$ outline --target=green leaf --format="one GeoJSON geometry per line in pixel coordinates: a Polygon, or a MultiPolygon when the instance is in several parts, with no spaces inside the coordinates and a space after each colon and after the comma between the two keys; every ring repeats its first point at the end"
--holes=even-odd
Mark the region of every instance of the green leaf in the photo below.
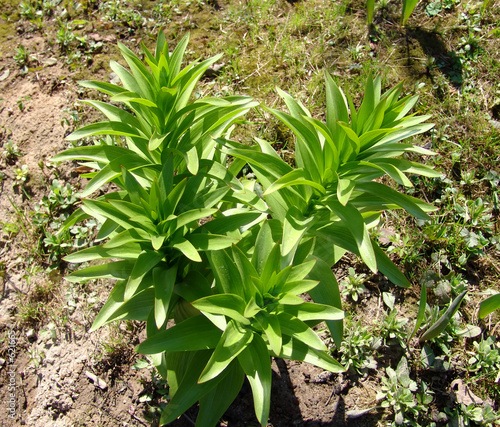
{"type": "Polygon", "coordinates": [[[285,284],[280,287],[280,291],[286,294],[298,295],[304,293],[308,292],[312,289],[317,286],[318,282],[313,280],[306,280],[292,281],[288,280],[285,284]]]}
{"type": "Polygon", "coordinates": [[[500,308],[500,293],[491,296],[481,301],[479,311],[479,318],[483,318],[490,314],[494,311],[500,308]]]}
{"type": "Polygon", "coordinates": [[[95,279],[128,279],[132,271],[134,263],[128,261],[118,261],[85,268],[76,271],[65,277],[65,279],[71,282],[78,282],[95,279]]]}
{"type": "Polygon", "coordinates": [[[116,158],[129,153],[128,149],[122,147],[105,145],[96,145],[92,146],[84,146],[71,148],[60,153],[53,157],[53,161],[84,160],[107,163],[116,158]]]}
{"type": "Polygon", "coordinates": [[[155,294],[155,303],[154,305],[155,321],[157,327],[161,328],[167,318],[170,308],[170,303],[177,276],[177,271],[178,265],[174,264],[171,268],[159,267],[153,268],[153,278],[155,294]]]}
{"type": "Polygon", "coordinates": [[[391,203],[398,205],[406,210],[412,215],[423,220],[428,220],[429,216],[419,207],[412,197],[402,194],[382,184],[374,182],[356,183],[356,190],[363,191],[374,194],[386,200],[391,203]]]}
{"type": "Polygon", "coordinates": [[[446,328],[450,321],[453,316],[458,309],[461,303],[467,292],[468,291],[464,291],[454,299],[446,311],[420,338],[420,343],[434,338],[441,334],[446,328]]]}
{"type": "Polygon", "coordinates": [[[262,293],[269,292],[274,285],[274,281],[270,279],[279,272],[280,268],[281,260],[280,247],[279,243],[276,243],[273,248],[268,257],[266,261],[260,277],[259,278],[263,285],[262,293]]]}
{"type": "Polygon", "coordinates": [[[126,287],[124,296],[125,300],[129,299],[133,296],[140,284],[144,276],[154,268],[164,257],[164,253],[148,250],[144,250],[137,258],[132,271],[128,279],[126,287]]]}
{"type": "Polygon", "coordinates": [[[86,100],[85,103],[92,106],[100,111],[112,122],[116,122],[125,123],[128,125],[138,129],[147,136],[147,130],[143,128],[140,121],[135,117],[121,108],[101,101],[96,101],[86,100]]]}
{"type": "Polygon", "coordinates": [[[214,314],[221,314],[229,317],[243,324],[249,325],[250,321],[244,316],[246,303],[239,295],[231,294],[218,294],[216,295],[207,296],[192,302],[193,306],[203,312],[206,312],[214,314]]]}
{"type": "Polygon", "coordinates": [[[343,92],[336,84],[331,76],[327,73],[325,73],[327,112],[326,117],[327,125],[333,135],[338,134],[338,122],[348,122],[349,118],[349,115],[347,107],[347,102],[343,92]]]}
{"type": "Polygon", "coordinates": [[[196,250],[201,251],[211,251],[224,249],[229,247],[234,244],[238,243],[238,239],[229,236],[212,234],[200,233],[193,233],[187,236],[187,238],[191,243],[196,250]]]}
{"type": "Polygon", "coordinates": [[[156,233],[156,227],[149,215],[144,209],[142,205],[136,205],[136,204],[121,200],[108,200],[108,203],[115,208],[117,208],[115,212],[119,212],[125,216],[129,217],[129,221],[139,224],[141,228],[148,231],[152,233],[156,233]]]}
{"type": "MultiPolygon", "coordinates": [[[[306,115],[299,111],[294,111],[291,107],[290,102],[286,103],[293,115],[289,115],[277,110],[268,110],[285,124],[297,136],[295,146],[295,157],[297,168],[302,168],[308,172],[312,178],[312,182],[316,183],[320,182],[322,172],[324,171],[324,161],[322,153],[320,139],[315,129],[304,116],[306,115]]],[[[278,93],[286,100],[286,96],[290,100],[294,102],[290,96],[284,92],[278,89],[278,93]]]]}
{"type": "Polygon", "coordinates": [[[340,179],[339,177],[338,181],[337,192],[337,197],[340,203],[344,206],[346,206],[348,202],[355,187],[355,183],[353,180],[345,179],[340,179]]]}
{"type": "Polygon", "coordinates": [[[142,251],[141,246],[138,244],[129,243],[119,246],[121,247],[107,248],[100,246],[96,246],[84,249],[64,257],[65,261],[73,263],[81,263],[95,260],[112,258],[131,259],[136,259],[142,251]]]}
{"type": "Polygon", "coordinates": [[[163,142],[166,138],[168,134],[158,134],[155,129],[153,134],[150,138],[148,144],[148,149],[149,151],[153,151],[157,149],[163,142]]]}
{"type": "Polygon", "coordinates": [[[297,305],[286,306],[283,308],[285,312],[294,316],[303,321],[320,320],[342,320],[344,317],[344,312],[340,309],[330,305],[315,303],[304,302],[304,303],[297,305]]]}
{"type": "Polygon", "coordinates": [[[319,191],[320,194],[324,195],[326,192],[325,188],[320,184],[309,179],[306,172],[302,169],[294,169],[294,170],[285,175],[274,182],[271,186],[267,188],[263,196],[266,196],[285,187],[292,186],[302,185],[311,187],[319,191]]]}
{"type": "Polygon", "coordinates": [[[416,333],[424,319],[425,315],[425,311],[427,300],[427,293],[425,284],[424,283],[421,287],[421,293],[419,305],[419,309],[417,315],[415,326],[412,332],[407,341],[407,343],[409,343],[416,333]]]}
{"type": "Polygon", "coordinates": [[[350,204],[344,206],[340,203],[332,199],[325,202],[331,210],[341,218],[347,226],[355,240],[361,257],[368,267],[375,273],[377,272],[377,264],[375,255],[369,233],[363,218],[359,211],[355,207],[350,204]]]}
{"type": "Polygon", "coordinates": [[[209,217],[218,211],[217,209],[212,209],[198,208],[184,212],[178,215],[176,219],[176,225],[175,229],[178,229],[193,222],[203,218],[209,217]]]}
{"type": "Polygon", "coordinates": [[[154,291],[152,288],[148,288],[135,293],[133,297],[123,303],[107,320],[107,322],[126,319],[141,321],[146,321],[151,313],[154,303],[154,291]]]}
{"type": "Polygon", "coordinates": [[[251,385],[254,403],[255,413],[260,424],[263,426],[267,425],[269,414],[271,399],[271,386],[272,378],[271,361],[267,347],[263,340],[259,335],[255,334],[253,339],[247,346],[238,356],[238,361],[242,367],[251,385]]]}
{"type": "Polygon", "coordinates": [[[131,228],[123,231],[117,234],[112,237],[105,243],[101,246],[106,249],[117,248],[128,245],[131,243],[143,242],[147,242],[150,240],[150,236],[147,232],[140,229],[131,228]]]}
{"type": "MultiPolygon", "coordinates": [[[[199,384],[197,380],[210,354],[202,350],[192,354],[184,355],[180,357],[182,362],[175,373],[178,381],[178,386],[176,391],[169,403],[164,410],[160,419],[160,425],[168,424],[177,419],[183,413],[210,391],[216,387],[219,382],[223,379],[228,370],[213,380],[199,384]]],[[[169,374],[168,381],[169,385],[173,384],[171,367],[169,367],[169,374]]],[[[171,364],[173,358],[167,358],[167,365],[171,364]]]]}
{"type": "MultiPolygon", "coordinates": [[[[319,282],[317,286],[309,291],[310,295],[316,303],[323,304],[334,307],[340,310],[342,309],[339,287],[335,277],[329,265],[321,259],[317,259],[313,268],[308,277],[319,282]]],[[[339,348],[343,337],[343,325],[342,320],[331,320],[326,322],[328,327],[337,347],[339,348]]]]}
{"type": "Polygon", "coordinates": [[[202,260],[197,250],[196,249],[190,241],[184,238],[179,238],[176,242],[172,244],[172,247],[179,250],[180,251],[189,259],[195,262],[202,262],[202,260]]]}
{"type": "Polygon", "coordinates": [[[130,221],[130,217],[108,203],[102,201],[92,200],[85,200],[82,209],[88,214],[95,217],[103,217],[111,220],[117,224],[125,229],[129,229],[134,228],[134,224],[130,221]]]}
{"type": "Polygon", "coordinates": [[[91,332],[96,330],[107,322],[109,318],[124,302],[123,297],[124,292],[126,284],[126,281],[122,280],[117,282],[110,294],[106,302],[95,319],[91,328],[90,331],[91,332]]]}
{"type": "Polygon", "coordinates": [[[377,265],[381,272],[393,283],[399,286],[408,288],[412,286],[409,281],[399,269],[389,258],[381,248],[373,241],[373,246],[377,260],[377,265]]]}
{"type": "Polygon", "coordinates": [[[227,216],[220,216],[217,218],[202,225],[202,228],[214,234],[222,234],[237,231],[241,228],[254,221],[261,215],[260,212],[240,212],[242,213],[237,213],[227,216]]]}
{"type": "Polygon", "coordinates": [[[78,84],[83,87],[97,90],[111,96],[113,96],[119,93],[128,91],[127,89],[117,85],[105,82],[95,81],[78,81],[78,84]]]}
{"type": "Polygon", "coordinates": [[[151,313],[154,300],[154,292],[146,281],[142,284],[139,290],[133,298],[126,302],[123,297],[126,284],[126,281],[119,281],[113,289],[108,299],[100,311],[92,326],[91,331],[94,331],[100,327],[114,320],[129,318],[133,320],[147,320],[151,313]]]}
{"type": "Polygon", "coordinates": [[[248,345],[252,341],[253,333],[249,330],[244,329],[239,326],[237,322],[231,320],[223,333],[221,338],[212,355],[199,378],[198,382],[203,383],[213,379],[226,369],[230,362],[240,354],[248,345]]]}
{"type": "Polygon", "coordinates": [[[283,340],[282,352],[279,357],[306,362],[335,373],[345,372],[345,368],[338,362],[326,353],[326,352],[314,349],[296,339],[291,338],[283,340]]]}
{"type": "Polygon", "coordinates": [[[146,140],[145,136],[137,129],[125,123],[112,121],[107,121],[88,125],[81,128],[67,136],[66,139],[70,141],[75,141],[87,137],[99,135],[113,135],[135,137],[141,138],[146,140]]]}
{"type": "Polygon", "coordinates": [[[308,218],[304,218],[300,211],[295,207],[291,207],[287,213],[283,225],[283,240],[281,250],[284,257],[290,256],[293,257],[296,249],[302,238],[307,231],[309,227],[311,227],[315,220],[316,219],[312,216],[308,218]]]}
{"type": "Polygon", "coordinates": [[[184,352],[208,349],[212,349],[216,347],[223,333],[216,327],[204,316],[198,315],[189,318],[179,323],[174,326],[162,331],[147,339],[136,347],[136,351],[143,354],[154,354],[164,352],[184,352]]]}
{"type": "Polygon", "coordinates": [[[238,362],[233,361],[226,370],[227,372],[223,379],[213,388],[206,394],[200,398],[199,410],[196,422],[196,427],[213,427],[224,414],[227,409],[237,396],[242,387],[245,376],[244,372],[238,362]]]}
{"type": "Polygon", "coordinates": [[[269,342],[271,349],[277,357],[281,353],[282,337],[282,333],[279,318],[273,313],[269,313],[262,311],[256,314],[255,320],[265,334],[269,342]]]}
{"type": "Polygon", "coordinates": [[[250,277],[258,277],[258,274],[255,268],[248,258],[242,251],[239,247],[233,245],[232,250],[232,255],[241,277],[241,283],[243,290],[243,292],[246,297],[246,301],[253,300],[254,302],[254,295],[260,291],[261,292],[263,290],[256,287],[250,277]]]}
{"type": "Polygon", "coordinates": [[[82,193],[82,197],[86,197],[98,190],[105,184],[116,179],[122,175],[122,169],[125,168],[130,171],[152,166],[151,162],[132,152],[128,152],[112,160],[97,173],[92,178],[85,189],[82,193]]]}
{"type": "Polygon", "coordinates": [[[279,322],[282,334],[303,342],[303,343],[312,348],[326,352],[327,348],[320,338],[316,334],[308,325],[296,317],[286,312],[282,312],[277,315],[279,322]]]}
{"type": "Polygon", "coordinates": [[[175,289],[175,293],[179,295],[188,302],[192,302],[198,299],[214,293],[211,287],[211,277],[207,278],[206,275],[200,272],[193,270],[186,275],[183,280],[177,283],[175,289]]]}
{"type": "Polygon", "coordinates": [[[275,244],[272,238],[271,228],[266,220],[262,225],[256,240],[254,252],[252,256],[252,262],[260,277],[262,274],[265,266],[271,252],[275,244]]]}
{"type": "Polygon", "coordinates": [[[174,215],[176,210],[177,206],[182,198],[188,182],[187,178],[185,178],[176,185],[168,195],[163,203],[162,210],[165,219],[170,215],[174,215]]]}
{"type": "Polygon", "coordinates": [[[419,0],[403,0],[403,6],[401,20],[401,24],[406,27],[407,22],[413,11],[418,3],[419,0]]]}

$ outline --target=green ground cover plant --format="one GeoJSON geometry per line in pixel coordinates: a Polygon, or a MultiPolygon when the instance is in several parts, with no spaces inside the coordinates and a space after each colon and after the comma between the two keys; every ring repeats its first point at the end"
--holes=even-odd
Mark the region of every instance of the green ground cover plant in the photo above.
{"type": "Polygon", "coordinates": [[[83,219],[94,218],[102,222],[96,245],[64,257],[67,262],[93,264],[66,277],[71,281],[114,279],[118,281],[94,323],[93,329],[118,319],[146,321],[148,338],[136,350],[151,356],[155,366],[169,384],[170,401],[159,420],[163,424],[173,421],[197,401],[200,407],[196,425],[213,426],[238,393],[246,376],[253,390],[255,414],[261,425],[266,425],[270,410],[271,356],[306,361],[336,373],[346,369],[328,354],[328,349],[311,327],[325,320],[335,343],[340,347],[344,330],[339,288],[331,268],[347,250],[359,255],[372,272],[382,271],[394,283],[406,287],[410,284],[368,233],[378,222],[383,211],[400,208],[425,221],[434,207],[410,196],[404,195],[375,180],[385,175],[401,185],[413,186],[406,174],[434,177],[441,175],[428,166],[400,157],[405,153],[432,155],[431,151],[402,141],[431,129],[433,125],[424,123],[429,117],[409,113],[419,97],[402,95],[402,85],[382,93],[380,76],[369,76],[359,109],[326,74],[326,123],[312,117],[306,107],[284,91],[278,89],[290,112],[267,109],[295,134],[295,168],[283,160],[266,140],[256,139],[254,146],[230,139],[232,127],[258,103],[249,97],[200,98],[192,102],[191,94],[197,81],[217,57],[180,67],[189,38],[185,37],[172,52],[160,31],[154,53],[143,47],[144,61],[123,45],[119,46],[129,70],[113,61],[111,67],[119,77],[123,86],[94,81],[80,83],[85,87],[96,89],[110,96],[109,102],[84,101],[102,112],[108,120],[86,126],[66,137],[70,140],[106,135],[91,145],[68,149],[53,160],[75,160],[94,170],[82,196],[89,196],[112,181],[119,189],[94,199],[83,199],[83,206],[68,219],[59,234],[83,219]],[[249,165],[257,179],[236,178],[244,166],[249,165]],[[307,302],[298,295],[308,293],[314,302],[307,302]],[[93,261],[114,259],[104,264],[93,261]],[[176,326],[166,327],[172,318],[176,326]]]}

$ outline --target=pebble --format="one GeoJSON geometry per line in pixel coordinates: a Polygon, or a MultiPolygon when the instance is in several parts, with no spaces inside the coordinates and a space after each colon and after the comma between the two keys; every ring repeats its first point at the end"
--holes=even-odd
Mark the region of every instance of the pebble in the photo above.
{"type": "Polygon", "coordinates": [[[105,381],[99,378],[95,375],[92,373],[88,371],[85,371],[85,375],[93,382],[95,386],[103,390],[107,389],[107,385],[105,381]]]}
{"type": "Polygon", "coordinates": [[[29,329],[26,333],[26,337],[27,337],[29,341],[34,341],[36,338],[36,334],[34,329],[29,329]]]}

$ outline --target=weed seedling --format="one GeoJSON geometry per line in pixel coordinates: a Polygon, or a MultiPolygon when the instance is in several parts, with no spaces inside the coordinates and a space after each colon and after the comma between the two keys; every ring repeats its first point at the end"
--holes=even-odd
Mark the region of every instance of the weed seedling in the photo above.
{"type": "Polygon", "coordinates": [[[19,47],[15,49],[15,53],[13,57],[14,60],[19,67],[24,69],[28,66],[29,58],[29,51],[22,45],[19,46],[19,47]]]}
{"type": "Polygon", "coordinates": [[[367,280],[367,275],[363,273],[359,274],[355,272],[354,268],[350,267],[348,268],[349,273],[347,277],[341,281],[340,285],[342,286],[342,295],[350,297],[355,302],[357,302],[362,294],[368,291],[364,285],[367,280]]]}
{"type": "Polygon", "coordinates": [[[382,386],[376,397],[381,403],[381,407],[391,408],[394,412],[394,421],[393,425],[402,425],[408,422],[408,418],[415,419],[418,417],[419,411],[425,409],[424,404],[420,406],[414,393],[418,390],[418,386],[416,382],[410,378],[410,373],[408,367],[407,359],[403,356],[395,370],[388,366],[385,371],[387,376],[382,378],[382,386]]]}
{"type": "Polygon", "coordinates": [[[500,368],[500,348],[497,348],[494,338],[490,336],[485,340],[481,338],[481,342],[473,341],[474,351],[468,353],[471,355],[469,362],[472,372],[477,372],[482,370],[489,371],[495,376],[500,368]]]}
{"type": "Polygon", "coordinates": [[[368,370],[377,368],[377,362],[374,356],[376,352],[382,344],[381,338],[373,336],[373,333],[365,326],[361,326],[359,321],[355,323],[348,323],[346,326],[346,334],[338,351],[341,356],[341,363],[348,369],[353,370],[359,374],[366,375],[368,370]]]}
{"type": "Polygon", "coordinates": [[[19,150],[18,146],[14,144],[13,144],[12,140],[8,140],[7,143],[4,144],[2,148],[2,156],[6,161],[7,163],[11,163],[15,161],[19,156],[20,158],[22,154],[19,150]]]}
{"type": "Polygon", "coordinates": [[[27,180],[29,176],[29,171],[27,165],[23,165],[20,167],[16,167],[14,170],[15,174],[14,181],[13,185],[14,187],[19,186],[23,187],[27,180]]]}

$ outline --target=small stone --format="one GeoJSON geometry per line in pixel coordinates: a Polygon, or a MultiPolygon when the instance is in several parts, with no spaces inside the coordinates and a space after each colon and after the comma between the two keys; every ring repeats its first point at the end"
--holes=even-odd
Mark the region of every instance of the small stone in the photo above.
{"type": "Polygon", "coordinates": [[[109,75],[110,83],[114,84],[116,85],[120,83],[120,79],[118,75],[116,73],[112,72],[109,75]]]}
{"type": "Polygon", "coordinates": [[[2,358],[0,358],[0,366],[3,366],[5,364],[6,360],[2,358]]]}
{"type": "Polygon", "coordinates": [[[30,342],[34,341],[36,338],[36,334],[34,329],[30,329],[26,332],[26,336],[30,342]]]}
{"type": "Polygon", "coordinates": [[[225,64],[223,63],[219,63],[221,64],[215,64],[207,69],[204,74],[204,77],[210,79],[214,78],[218,75],[219,75],[225,64]]]}
{"type": "Polygon", "coordinates": [[[49,67],[53,66],[57,64],[57,59],[53,57],[52,57],[43,61],[43,64],[48,67],[49,67]]]}
{"type": "Polygon", "coordinates": [[[6,79],[7,79],[10,74],[10,70],[8,69],[6,69],[0,76],[0,81],[2,81],[6,79]]]}
{"type": "Polygon", "coordinates": [[[95,384],[93,385],[103,390],[107,389],[107,385],[105,381],[99,378],[95,375],[92,373],[88,371],[85,371],[85,375],[95,384]]]}

